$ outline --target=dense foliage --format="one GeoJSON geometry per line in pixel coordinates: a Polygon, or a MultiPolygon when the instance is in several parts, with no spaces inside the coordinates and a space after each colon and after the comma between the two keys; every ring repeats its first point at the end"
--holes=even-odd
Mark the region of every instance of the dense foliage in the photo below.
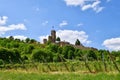
{"type": "Polygon", "coordinates": [[[78,38],[75,43],[75,45],[81,45],[80,41],[79,40],[78,38]]]}
{"type": "MultiPolygon", "coordinates": [[[[12,36],[8,38],[0,38],[0,62],[2,61],[8,63],[8,62],[12,62],[16,63],[17,62],[31,60],[29,61],[46,62],[59,62],[69,60],[81,60],[81,61],[85,59],[84,57],[88,57],[86,58],[91,61],[94,60],[108,60],[110,59],[109,52],[112,56],[113,55],[114,60],[119,61],[120,61],[120,51],[114,51],[110,52],[106,50],[95,50],[91,48],[89,49],[83,49],[75,48],[75,46],[71,45],[59,46],[61,45],[51,43],[47,44],[41,44],[38,42],[36,40],[27,38],[25,41],[21,41],[20,39],[14,39],[12,36]]],[[[81,44],[79,40],[77,40],[76,44],[79,45],[81,44]]]]}

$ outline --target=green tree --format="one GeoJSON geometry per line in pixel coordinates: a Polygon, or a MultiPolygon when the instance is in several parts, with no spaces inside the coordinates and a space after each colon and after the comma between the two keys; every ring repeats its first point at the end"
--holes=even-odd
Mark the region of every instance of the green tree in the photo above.
{"type": "Polygon", "coordinates": [[[22,40],[18,39],[15,39],[15,41],[20,42],[22,40]]]}
{"type": "Polygon", "coordinates": [[[62,54],[63,47],[60,47],[59,45],[57,53],[58,52],[60,54],[62,54]]]}
{"type": "Polygon", "coordinates": [[[30,41],[30,38],[26,38],[25,41],[27,43],[31,42],[30,41]]]}
{"type": "Polygon", "coordinates": [[[74,52],[71,50],[69,50],[68,53],[68,59],[73,59],[74,57],[74,52]]]}
{"type": "Polygon", "coordinates": [[[34,49],[35,49],[34,46],[35,45],[30,44],[26,46],[24,52],[25,50],[25,54],[31,54],[34,49]]]}
{"type": "Polygon", "coordinates": [[[45,55],[45,60],[48,62],[53,62],[53,58],[55,53],[49,50],[44,50],[47,55],[46,57],[45,55]]]}
{"type": "Polygon", "coordinates": [[[104,50],[100,50],[98,51],[100,56],[101,56],[101,60],[108,60],[109,58],[108,51],[104,50]]]}
{"type": "Polygon", "coordinates": [[[33,50],[32,56],[32,60],[42,62],[52,62],[53,60],[53,53],[51,51],[47,50],[46,50],[37,49],[33,50]]]}
{"type": "Polygon", "coordinates": [[[57,36],[56,41],[60,42],[61,40],[59,36],[58,38],[57,36]]]}
{"type": "Polygon", "coordinates": [[[80,41],[79,40],[78,38],[75,43],[75,45],[82,45],[80,41]]]}
{"type": "Polygon", "coordinates": [[[18,58],[21,58],[19,52],[18,53],[17,49],[12,49],[0,48],[0,59],[2,59],[4,61],[9,62],[10,60],[14,62],[16,62],[20,59],[18,58]]]}
{"type": "Polygon", "coordinates": [[[75,49],[74,55],[75,53],[75,58],[78,60],[83,60],[82,56],[83,58],[84,54],[82,51],[83,50],[78,49],[75,49]]]}
{"type": "Polygon", "coordinates": [[[10,40],[14,40],[14,37],[12,36],[9,37],[10,40]]]}
{"type": "Polygon", "coordinates": [[[88,50],[87,55],[88,53],[88,59],[91,60],[97,60],[97,56],[95,52],[92,50],[88,50]]]}
{"type": "Polygon", "coordinates": [[[46,46],[46,50],[47,49],[55,53],[57,53],[59,46],[55,44],[50,44],[46,46]]]}
{"type": "Polygon", "coordinates": [[[34,39],[31,39],[30,42],[31,43],[35,43],[38,42],[34,39]]]}
{"type": "Polygon", "coordinates": [[[56,54],[54,54],[53,59],[54,62],[61,62],[62,61],[60,57],[60,54],[58,53],[56,54]]]}
{"type": "Polygon", "coordinates": [[[10,44],[12,48],[18,48],[19,46],[19,42],[11,41],[11,44],[10,44]]]}
{"type": "Polygon", "coordinates": [[[39,49],[35,49],[32,54],[32,58],[34,61],[43,62],[44,62],[45,56],[47,56],[45,52],[43,50],[39,49]]]}
{"type": "Polygon", "coordinates": [[[21,56],[19,50],[15,48],[14,48],[10,51],[12,52],[11,56],[11,60],[14,62],[19,62],[19,59],[21,59],[21,56]]]}
{"type": "Polygon", "coordinates": [[[68,46],[64,46],[62,52],[62,53],[64,56],[64,58],[68,59],[68,54],[70,50],[73,52],[74,55],[75,48],[73,46],[67,45],[68,46]]]}
{"type": "Polygon", "coordinates": [[[7,61],[8,62],[9,61],[11,52],[9,52],[9,50],[5,48],[0,48],[0,59],[4,60],[2,61],[7,61]]]}

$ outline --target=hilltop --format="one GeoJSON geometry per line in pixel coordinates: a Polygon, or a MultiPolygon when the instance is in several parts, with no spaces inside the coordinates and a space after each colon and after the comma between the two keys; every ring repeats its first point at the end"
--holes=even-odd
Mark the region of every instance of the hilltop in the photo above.
{"type": "MultiPolygon", "coordinates": [[[[50,37],[49,35],[48,38],[49,39],[43,39],[43,41],[44,43],[42,44],[34,39],[26,38],[26,40],[14,39],[15,38],[11,36],[8,38],[0,38],[0,60],[7,63],[12,62],[10,61],[17,63],[21,61],[28,61],[45,62],[58,62],[70,60],[84,60],[83,57],[85,54],[89,61],[90,60],[99,60],[101,59],[103,55],[102,54],[106,55],[105,59],[110,52],[106,50],[99,50],[95,48],[91,47],[86,47],[77,39],[74,45],[69,43],[70,42],[62,41],[61,41],[59,37],[56,37],[56,33],[54,29],[53,31],[52,29],[50,37]]],[[[110,53],[112,54],[117,58],[119,54],[119,51],[117,52],[114,51],[110,53]],[[114,54],[115,53],[117,54],[114,54]]]]}

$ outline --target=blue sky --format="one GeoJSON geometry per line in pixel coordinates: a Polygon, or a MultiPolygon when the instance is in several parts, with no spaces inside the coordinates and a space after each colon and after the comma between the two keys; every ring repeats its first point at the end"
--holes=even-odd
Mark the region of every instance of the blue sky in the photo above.
{"type": "Polygon", "coordinates": [[[77,38],[86,46],[95,47],[99,49],[119,50],[120,50],[120,30],[119,32],[120,24],[120,7],[119,9],[120,1],[118,0],[108,0],[11,0],[0,0],[0,36],[3,37],[13,36],[16,38],[24,39],[27,37],[35,39],[38,41],[41,41],[41,39],[47,37],[50,33],[51,28],[52,30],[52,26],[54,26],[54,28],[57,32],[57,36],[61,37],[62,40],[68,41],[72,43],[72,45],[77,38]]]}

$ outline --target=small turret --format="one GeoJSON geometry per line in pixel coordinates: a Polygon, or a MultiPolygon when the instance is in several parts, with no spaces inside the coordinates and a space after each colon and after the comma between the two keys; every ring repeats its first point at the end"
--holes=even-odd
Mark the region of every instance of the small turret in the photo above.
{"type": "Polygon", "coordinates": [[[47,43],[47,39],[43,39],[43,43],[46,44],[47,43]]]}
{"type": "Polygon", "coordinates": [[[48,36],[48,41],[52,42],[52,37],[50,36],[48,36]]]}

